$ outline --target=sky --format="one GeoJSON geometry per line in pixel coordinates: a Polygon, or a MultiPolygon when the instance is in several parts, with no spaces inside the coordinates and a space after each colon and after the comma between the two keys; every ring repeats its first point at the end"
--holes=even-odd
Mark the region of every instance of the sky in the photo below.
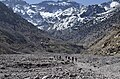
{"type": "MultiPolygon", "coordinates": [[[[111,0],[73,0],[84,5],[85,5],[98,4],[109,1],[111,0]]],[[[27,1],[29,3],[33,4],[34,3],[38,3],[42,1],[46,1],[44,0],[24,0],[27,1]]],[[[59,1],[57,0],[52,0],[55,1],[59,1]]]]}

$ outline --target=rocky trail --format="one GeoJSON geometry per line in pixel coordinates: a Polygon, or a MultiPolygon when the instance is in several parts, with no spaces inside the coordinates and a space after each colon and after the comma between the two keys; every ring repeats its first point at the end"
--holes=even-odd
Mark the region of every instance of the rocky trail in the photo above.
{"type": "Polygon", "coordinates": [[[102,56],[86,55],[70,54],[72,55],[63,54],[59,55],[61,54],[25,54],[18,55],[20,54],[13,54],[9,55],[0,55],[0,79],[120,79],[120,55],[114,56],[102,56]]]}

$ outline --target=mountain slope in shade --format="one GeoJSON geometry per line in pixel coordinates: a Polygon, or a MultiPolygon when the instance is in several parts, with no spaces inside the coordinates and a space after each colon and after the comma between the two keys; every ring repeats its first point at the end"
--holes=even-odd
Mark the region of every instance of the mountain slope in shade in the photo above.
{"type": "Polygon", "coordinates": [[[32,53],[36,51],[49,52],[66,53],[80,53],[80,51],[84,49],[82,46],[79,46],[75,45],[62,42],[61,42],[57,40],[55,40],[49,36],[48,35],[47,33],[41,30],[39,30],[34,26],[30,23],[25,20],[17,14],[16,14],[11,10],[7,8],[4,4],[0,2],[0,53],[5,53],[3,54],[8,53],[32,53]]]}

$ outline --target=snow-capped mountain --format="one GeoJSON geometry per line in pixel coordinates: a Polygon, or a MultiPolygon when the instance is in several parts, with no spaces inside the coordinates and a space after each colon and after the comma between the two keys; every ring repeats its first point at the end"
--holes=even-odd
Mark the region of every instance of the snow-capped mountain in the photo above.
{"type": "MultiPolygon", "coordinates": [[[[12,8],[14,12],[19,14],[24,18],[36,26],[40,29],[48,31],[51,34],[57,38],[58,38],[69,41],[80,42],[81,44],[85,42],[89,42],[89,41],[94,39],[99,36],[101,36],[102,32],[104,32],[102,26],[97,27],[96,25],[107,20],[108,19],[116,13],[118,7],[119,9],[120,5],[120,1],[119,0],[115,0],[103,3],[104,4],[98,4],[86,6],[83,5],[72,1],[56,1],[58,2],[52,1],[44,1],[40,3],[36,4],[29,4],[26,2],[22,0],[2,0],[3,3],[7,5],[7,6],[12,8]],[[99,33],[94,35],[98,30],[99,33]],[[102,27],[102,31],[101,29],[102,27]]],[[[107,28],[106,26],[105,28],[107,28]]]]}
{"type": "Polygon", "coordinates": [[[38,28],[46,30],[48,30],[49,27],[55,25],[53,24],[60,20],[61,18],[57,16],[60,16],[60,14],[64,14],[62,12],[67,9],[69,8],[73,8],[78,9],[80,8],[80,4],[79,4],[75,2],[71,2],[67,1],[68,2],[62,1],[57,1],[59,2],[51,1],[44,1],[38,4],[29,4],[22,0],[1,0],[3,3],[7,5],[7,6],[12,8],[14,12],[19,14],[24,18],[36,26],[38,26],[38,28]]]}
{"type": "Polygon", "coordinates": [[[78,29],[74,26],[79,23],[80,24],[86,23],[90,21],[90,20],[94,20],[94,23],[105,20],[110,14],[114,7],[119,6],[119,1],[112,1],[104,3],[100,5],[94,5],[84,6],[78,3],[71,1],[56,1],[58,2],[52,1],[44,1],[40,3],[36,4],[29,4],[26,2],[22,0],[0,0],[7,5],[7,6],[12,8],[14,12],[19,14],[24,18],[36,26],[38,26],[39,29],[48,30],[46,31],[57,30],[64,30],[66,29],[75,27],[74,29],[78,29]]]}

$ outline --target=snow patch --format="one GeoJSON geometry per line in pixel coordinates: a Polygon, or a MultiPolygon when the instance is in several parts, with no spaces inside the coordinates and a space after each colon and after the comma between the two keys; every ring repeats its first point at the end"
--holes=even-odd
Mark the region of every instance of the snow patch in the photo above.
{"type": "Polygon", "coordinates": [[[29,16],[36,13],[36,12],[30,9],[27,11],[27,13],[29,16]]]}
{"type": "Polygon", "coordinates": [[[47,17],[53,17],[55,15],[53,13],[45,12],[40,12],[40,16],[41,14],[44,18],[47,17]]]}
{"type": "Polygon", "coordinates": [[[31,23],[36,26],[39,25],[31,20],[29,20],[27,21],[31,23]]]}
{"type": "Polygon", "coordinates": [[[119,6],[120,6],[120,3],[119,3],[115,1],[113,1],[110,5],[111,9],[112,8],[119,6]]]}

